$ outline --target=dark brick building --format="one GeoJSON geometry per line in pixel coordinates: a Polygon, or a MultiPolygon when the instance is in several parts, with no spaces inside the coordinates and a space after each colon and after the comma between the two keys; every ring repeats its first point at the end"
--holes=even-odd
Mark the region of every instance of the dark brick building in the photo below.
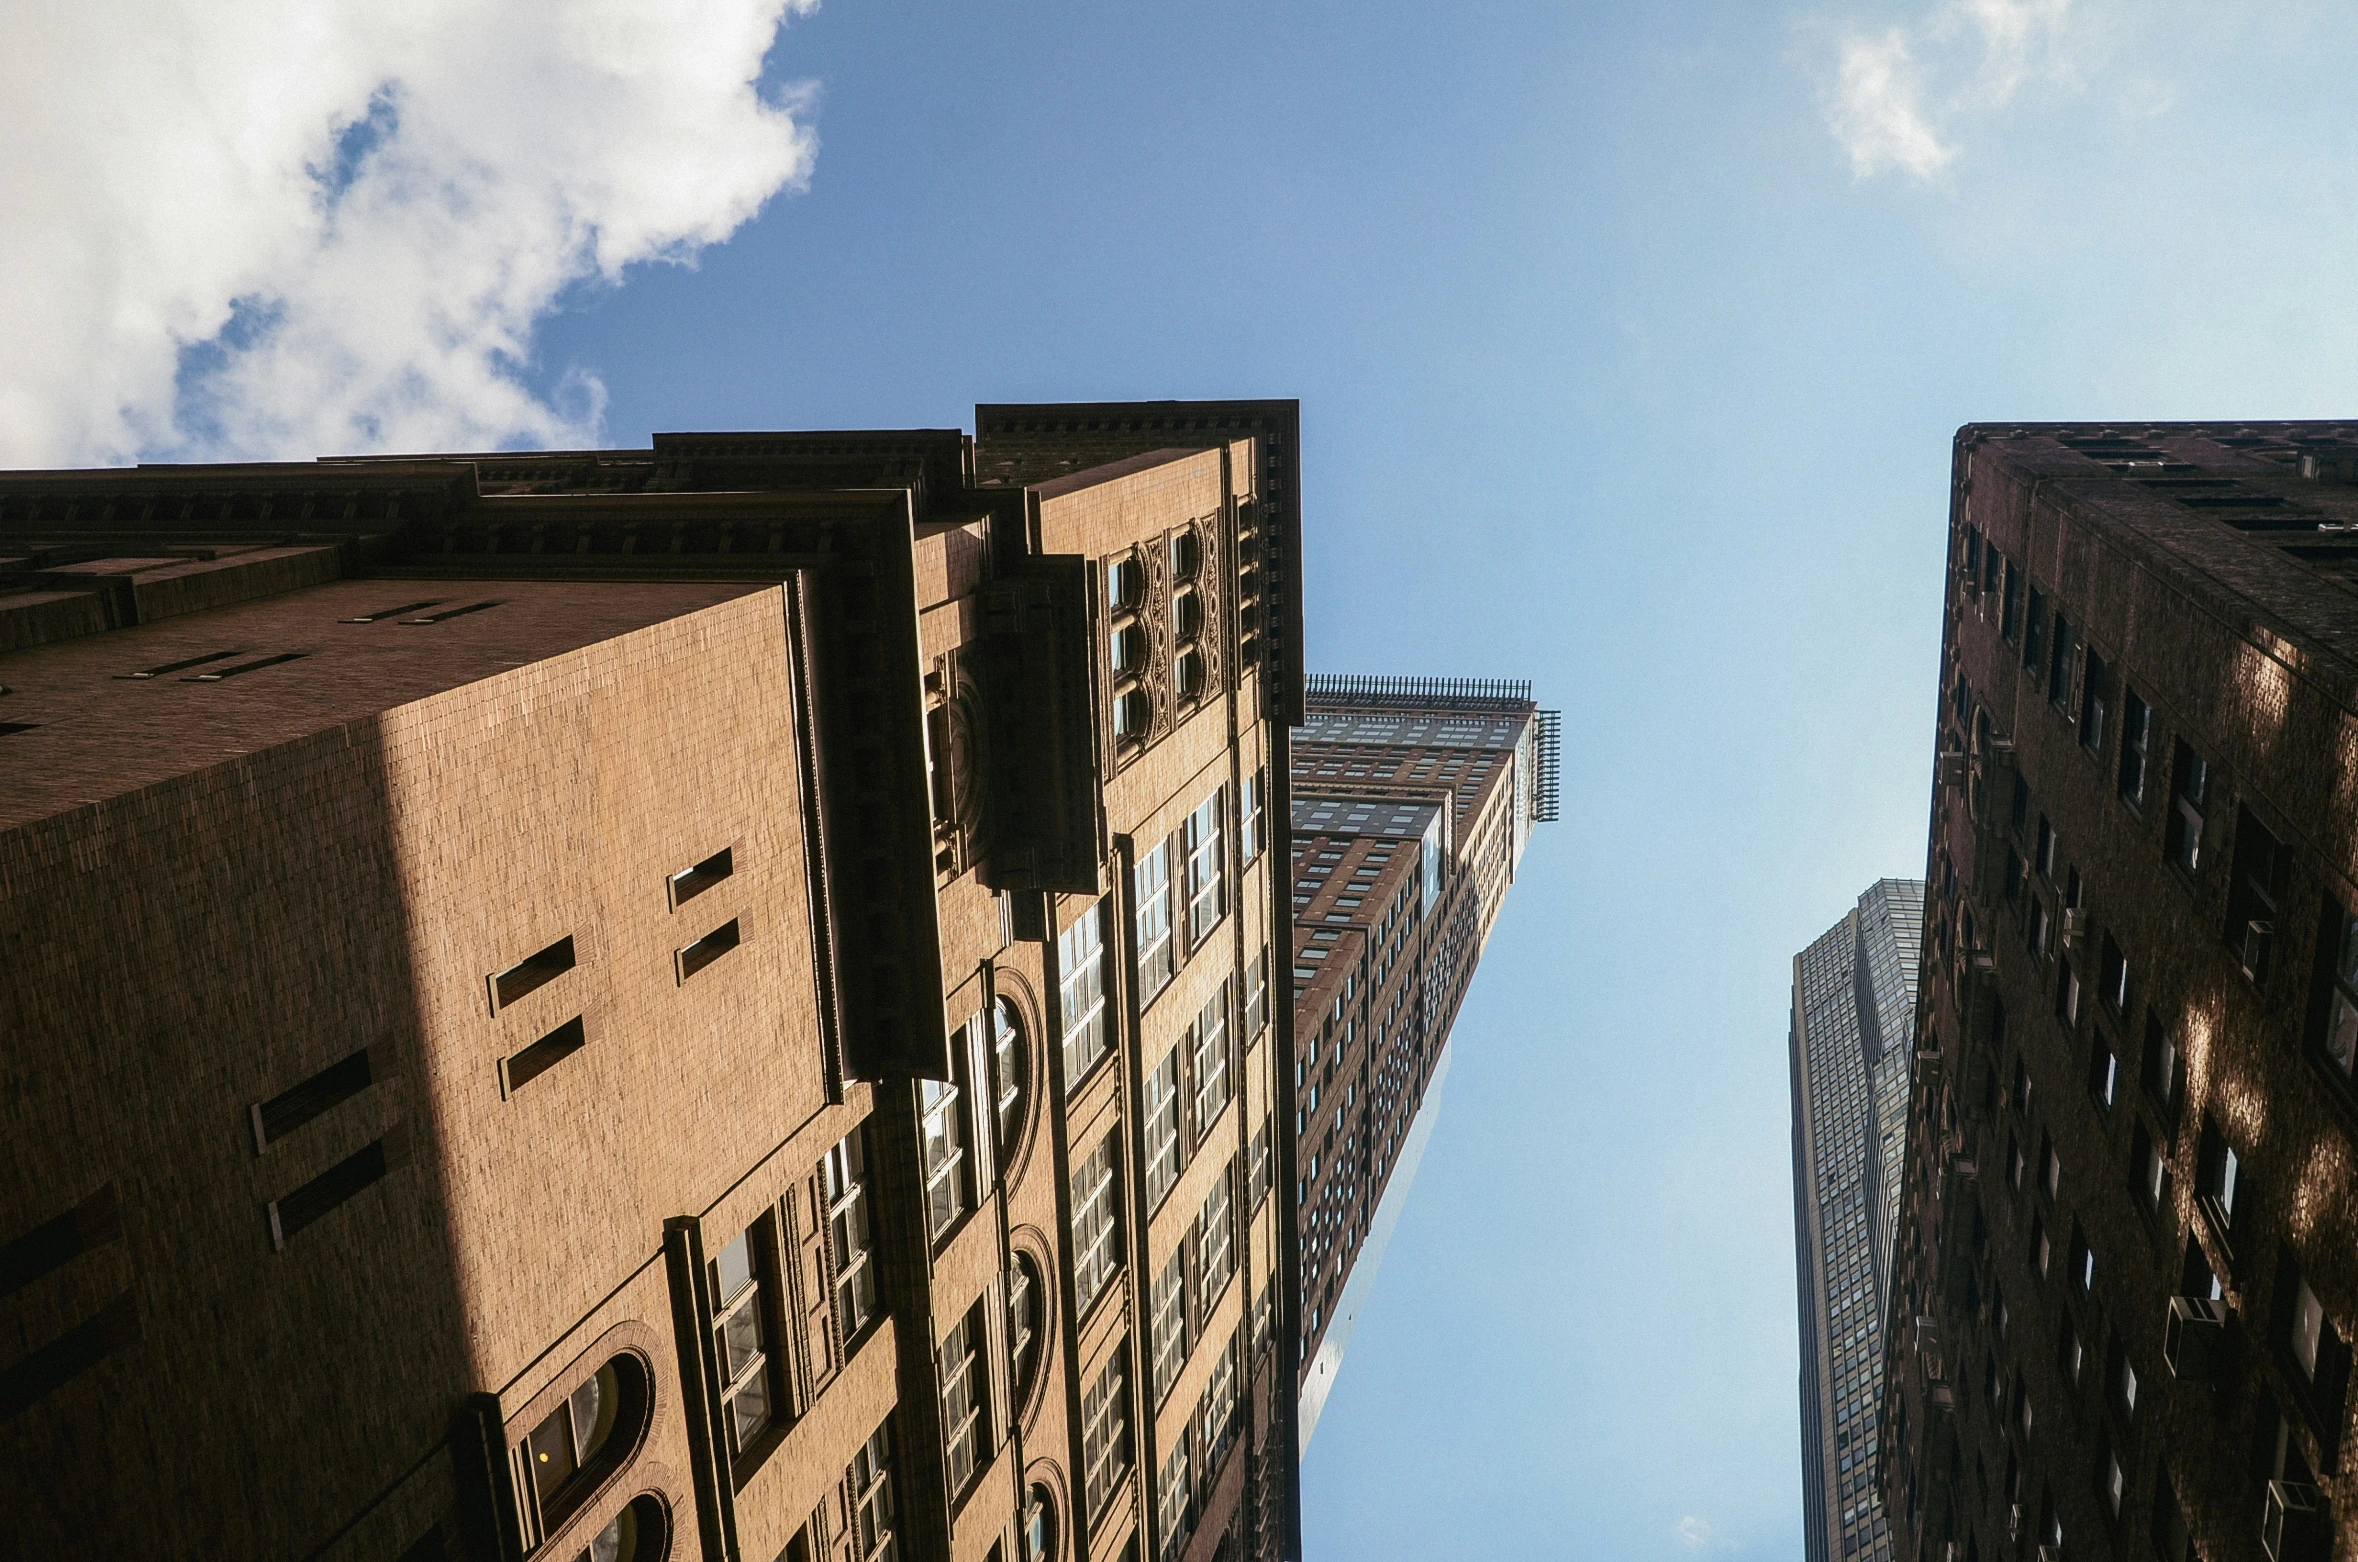
{"type": "Polygon", "coordinates": [[[1527,844],[1532,823],[1556,818],[1560,744],[1558,714],[1535,707],[1529,683],[1490,680],[1312,676],[1304,725],[1292,734],[1291,799],[1296,1179],[1293,1186],[1301,1246],[1301,1439],[1306,1447],[1433,1125],[1454,1021],[1527,844]]]}
{"type": "Polygon", "coordinates": [[[2209,1562],[2358,1556],[2358,1481],[2351,1472],[2349,1350],[2358,1308],[2358,724],[2358,425],[1969,425],[1956,440],[1917,1066],[1886,1364],[1881,1481],[1901,1555],[1928,1558],[2200,1556],[2209,1562]]]}
{"type": "Polygon", "coordinates": [[[1291,1202],[1292,1018],[1274,954],[1291,950],[1280,783],[1301,704],[1295,405],[1288,401],[978,408],[977,431],[659,436],[649,450],[0,474],[0,1488],[12,1554],[49,1557],[800,1559],[1274,1558],[1298,1554],[1291,1202]]]}

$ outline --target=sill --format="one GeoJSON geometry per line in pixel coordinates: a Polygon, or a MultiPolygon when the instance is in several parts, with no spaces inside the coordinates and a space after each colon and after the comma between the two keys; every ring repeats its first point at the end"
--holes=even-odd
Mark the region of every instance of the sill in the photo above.
{"type": "Polygon", "coordinates": [[[742,1493],[757,1476],[775,1451],[785,1443],[795,1424],[792,1420],[773,1414],[771,1421],[749,1447],[733,1460],[730,1467],[731,1491],[742,1493]]]}

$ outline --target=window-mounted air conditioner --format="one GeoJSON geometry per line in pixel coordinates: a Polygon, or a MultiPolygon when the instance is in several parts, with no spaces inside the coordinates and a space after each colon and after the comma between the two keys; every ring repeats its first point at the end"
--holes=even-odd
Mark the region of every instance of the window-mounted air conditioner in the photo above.
{"type": "Polygon", "coordinates": [[[2071,907],[2065,909],[2062,915],[2062,943],[2066,950],[2075,952],[2085,946],[2090,934],[2092,921],[2087,907],[2071,907]]]}
{"type": "Polygon", "coordinates": [[[2327,1562],[2332,1550],[2332,1529],[2329,1506],[2324,1493],[2312,1484],[2272,1481],[2268,1484],[2263,1513],[2262,1544],[2272,1562],[2327,1562]]]}
{"type": "Polygon", "coordinates": [[[1966,754],[1958,751],[1945,751],[1938,755],[1936,761],[1936,781],[1939,786],[1952,789],[1962,788],[1968,779],[1968,763],[1966,754]]]}
{"type": "Polygon", "coordinates": [[[2174,1377],[2181,1381],[2215,1383],[2225,1363],[2229,1312],[2223,1301],[2178,1295],[2169,1299],[2164,1338],[2164,1358],[2174,1377]]]}

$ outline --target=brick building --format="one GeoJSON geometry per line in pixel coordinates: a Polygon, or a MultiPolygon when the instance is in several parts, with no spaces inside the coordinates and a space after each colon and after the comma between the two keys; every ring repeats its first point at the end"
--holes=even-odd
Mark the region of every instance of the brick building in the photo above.
{"type": "Polygon", "coordinates": [[[1557,817],[1559,715],[1535,707],[1528,682],[1317,676],[1309,678],[1306,723],[1292,735],[1291,773],[1295,1152],[1294,1202],[1300,1234],[1301,1442],[1306,1448],[1432,1128],[1448,1063],[1451,1028],[1536,822],[1557,817]]]}
{"type": "Polygon", "coordinates": [[[1273,1558],[1298,1555],[1292,1204],[1290,1013],[1270,962],[1287,944],[1282,782],[1301,700],[1296,407],[1289,402],[980,407],[975,438],[953,431],[658,436],[649,450],[0,474],[0,1485],[14,1550],[46,1557],[797,1559],[1273,1558]]]}
{"type": "Polygon", "coordinates": [[[2358,1325],[2358,1093],[2358,932],[2358,428],[2346,424],[1969,425],[1956,438],[1918,1058],[1888,1342],[1881,1481],[1902,1557],[2346,1558],[2358,1555],[2358,1482],[2351,1469],[2348,1345],[2358,1325]]]}
{"type": "Polygon", "coordinates": [[[1889,1283],[1905,1135],[1925,885],[1917,881],[1882,880],[1870,888],[1843,919],[1796,957],[1789,1031],[1800,1354],[1799,1391],[1806,1562],[1890,1556],[1887,1526],[1872,1476],[1883,1355],[1880,1319],[1889,1283]]]}

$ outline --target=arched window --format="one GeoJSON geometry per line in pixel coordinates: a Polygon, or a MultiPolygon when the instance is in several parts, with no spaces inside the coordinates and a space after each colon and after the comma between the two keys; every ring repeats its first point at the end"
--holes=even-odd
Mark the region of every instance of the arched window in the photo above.
{"type": "Polygon", "coordinates": [[[661,1501],[651,1494],[641,1494],[630,1503],[577,1556],[574,1562],[660,1562],[670,1554],[669,1518],[661,1501]]]}
{"type": "Polygon", "coordinates": [[[993,1096],[999,1167],[1004,1174],[1023,1138],[1028,1100],[1028,1049],[1019,1011],[1013,999],[1004,995],[995,999],[991,1012],[993,1096]]]}
{"type": "Polygon", "coordinates": [[[1018,1415],[1028,1408],[1039,1377],[1038,1368],[1044,1357],[1046,1292],[1039,1267],[1029,1255],[1018,1252],[1007,1276],[1009,1377],[1012,1388],[1011,1402],[1018,1415]]]}
{"type": "Polygon", "coordinates": [[[553,1532],[575,1513],[640,1441],[650,1408],[647,1373],[637,1356],[626,1351],[611,1358],[535,1426],[520,1450],[531,1471],[527,1499],[536,1511],[541,1534],[553,1532]]]}
{"type": "Polygon", "coordinates": [[[1034,1484],[1028,1491],[1023,1518],[1023,1562],[1050,1562],[1056,1555],[1056,1531],[1054,1510],[1050,1494],[1044,1486],[1034,1484]]]}

